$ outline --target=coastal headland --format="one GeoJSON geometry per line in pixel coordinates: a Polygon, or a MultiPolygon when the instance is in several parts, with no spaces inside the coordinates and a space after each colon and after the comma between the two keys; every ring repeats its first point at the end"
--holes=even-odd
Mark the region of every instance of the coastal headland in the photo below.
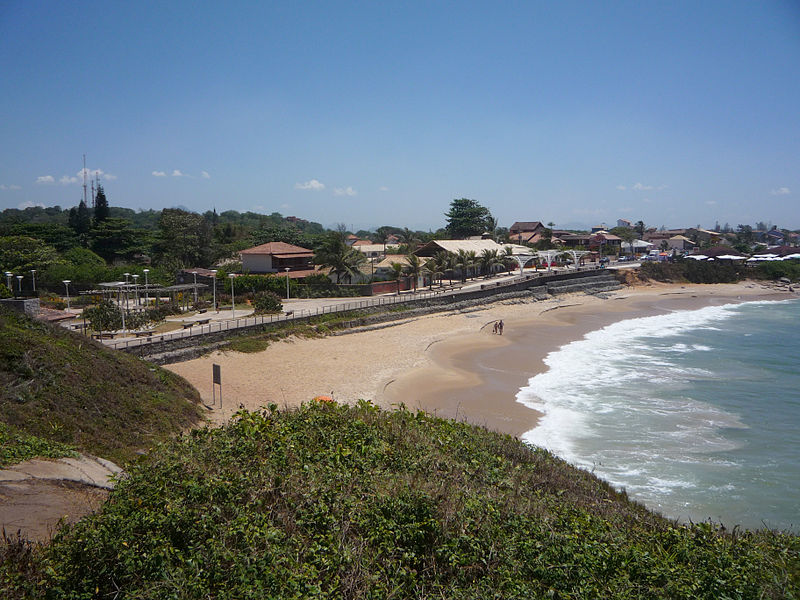
{"type": "Polygon", "coordinates": [[[165,366],[189,381],[200,392],[212,423],[223,423],[240,409],[256,410],[273,403],[281,407],[297,406],[319,395],[332,396],[337,402],[352,403],[363,398],[387,409],[400,404],[443,417],[466,421],[518,437],[535,426],[539,414],[515,401],[516,392],[545,367],[543,359],[554,350],[593,331],[620,320],[737,302],[791,297],[795,296],[750,281],[734,284],[643,284],[597,295],[579,293],[562,295],[540,301],[519,299],[490,303],[470,309],[429,314],[385,328],[307,339],[291,338],[271,344],[266,350],[254,353],[217,351],[200,358],[165,366]],[[221,408],[219,386],[212,391],[212,367],[215,363],[221,368],[221,408]],[[503,335],[493,334],[493,324],[502,319],[505,325],[503,335]]]}

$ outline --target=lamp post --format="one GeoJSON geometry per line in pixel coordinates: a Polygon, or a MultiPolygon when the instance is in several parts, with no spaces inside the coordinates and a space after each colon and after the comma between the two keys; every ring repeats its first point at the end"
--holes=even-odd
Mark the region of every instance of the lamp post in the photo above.
{"type": "Polygon", "coordinates": [[[193,286],[194,303],[197,304],[197,271],[192,271],[194,281],[193,284],[194,288],[193,286]]]}
{"type": "Polygon", "coordinates": [[[70,309],[69,285],[71,282],[71,280],[63,280],[64,285],[65,285],[67,301],[67,311],[71,310],[70,309]]]}
{"type": "Polygon", "coordinates": [[[139,275],[137,274],[133,274],[132,277],[134,282],[135,300],[135,305],[138,309],[139,304],[138,287],[138,281],[139,275]]]}
{"type": "Polygon", "coordinates": [[[18,283],[18,292],[21,297],[22,294],[22,281],[23,277],[22,275],[18,275],[16,276],[18,283]]]}
{"type": "Polygon", "coordinates": [[[234,274],[232,273],[228,275],[230,279],[231,285],[232,308],[232,319],[235,319],[235,307],[234,284],[234,274]]]}
{"type": "Polygon", "coordinates": [[[36,288],[36,282],[35,277],[36,269],[31,269],[30,271],[32,275],[32,289],[35,296],[36,288]]]}
{"type": "Polygon", "coordinates": [[[216,269],[212,269],[211,271],[213,275],[212,285],[213,291],[213,302],[214,308],[218,314],[219,311],[217,306],[216,295],[216,285],[217,271],[216,269]]]}
{"type": "Polygon", "coordinates": [[[145,268],[143,271],[145,278],[145,288],[146,302],[146,306],[149,306],[149,302],[148,283],[148,277],[149,269],[145,268]]]}
{"type": "Polygon", "coordinates": [[[129,291],[128,287],[129,283],[128,279],[130,275],[130,273],[126,272],[124,273],[125,279],[125,309],[127,310],[129,305],[128,304],[129,291]]]}
{"type": "Polygon", "coordinates": [[[5,273],[7,280],[7,286],[9,290],[9,291],[13,293],[13,286],[12,281],[13,275],[10,271],[6,271],[5,273]]]}
{"type": "Polygon", "coordinates": [[[289,297],[289,273],[290,269],[289,267],[285,267],[284,269],[286,273],[286,298],[288,301],[289,297]]]}

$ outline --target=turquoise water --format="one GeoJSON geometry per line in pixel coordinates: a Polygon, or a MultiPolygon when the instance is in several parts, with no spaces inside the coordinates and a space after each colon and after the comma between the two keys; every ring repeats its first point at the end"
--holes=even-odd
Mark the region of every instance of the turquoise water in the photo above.
{"type": "Polygon", "coordinates": [[[578,466],[594,472],[649,507],[669,517],[694,522],[712,520],[730,527],[789,529],[800,532],[800,300],[773,302],[753,302],[704,308],[618,322],[563,347],[547,356],[548,371],[532,378],[518,394],[517,400],[544,414],[537,427],[523,436],[526,441],[545,447],[578,466]]]}

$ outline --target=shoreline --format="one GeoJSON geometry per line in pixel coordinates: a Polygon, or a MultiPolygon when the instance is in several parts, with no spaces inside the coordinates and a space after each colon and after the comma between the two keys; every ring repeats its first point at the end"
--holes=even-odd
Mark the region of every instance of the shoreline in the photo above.
{"type": "Polygon", "coordinates": [[[441,417],[459,419],[518,437],[535,427],[540,414],[515,401],[517,392],[532,377],[546,368],[542,360],[551,352],[613,322],[678,310],[691,310],[711,305],[797,297],[750,281],[734,284],[650,284],[626,288],[603,294],[604,298],[581,293],[567,294],[542,301],[505,301],[466,311],[434,313],[383,329],[307,339],[290,338],[274,343],[262,352],[247,354],[219,350],[200,358],[164,366],[187,379],[199,392],[205,405],[212,405],[212,364],[220,364],[222,379],[222,404],[210,408],[208,416],[211,424],[223,424],[241,408],[255,411],[272,403],[282,407],[298,406],[318,395],[332,395],[337,402],[353,403],[364,398],[385,409],[402,403],[411,410],[419,409],[441,417]],[[506,325],[503,336],[492,334],[491,324],[502,318],[506,325]]]}

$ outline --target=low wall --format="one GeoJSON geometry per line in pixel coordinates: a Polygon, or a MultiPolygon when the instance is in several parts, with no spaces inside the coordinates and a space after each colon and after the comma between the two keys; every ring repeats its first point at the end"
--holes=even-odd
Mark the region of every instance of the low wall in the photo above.
{"type": "MultiPolygon", "coordinates": [[[[364,307],[358,310],[362,315],[343,325],[349,328],[405,319],[415,316],[446,310],[460,310],[500,301],[517,298],[527,298],[544,299],[549,295],[572,292],[593,292],[616,289],[621,286],[610,272],[586,271],[584,272],[531,276],[521,281],[506,285],[488,282],[477,289],[465,292],[404,301],[392,306],[407,306],[407,310],[391,311],[385,306],[364,307]]],[[[232,337],[246,335],[285,326],[287,320],[274,323],[256,324],[229,330],[218,331],[178,338],[150,342],[119,349],[160,364],[189,360],[226,345],[232,337]]],[[[307,322],[315,316],[302,316],[287,322],[307,322]]],[[[354,311],[341,311],[342,315],[354,311]]]]}

